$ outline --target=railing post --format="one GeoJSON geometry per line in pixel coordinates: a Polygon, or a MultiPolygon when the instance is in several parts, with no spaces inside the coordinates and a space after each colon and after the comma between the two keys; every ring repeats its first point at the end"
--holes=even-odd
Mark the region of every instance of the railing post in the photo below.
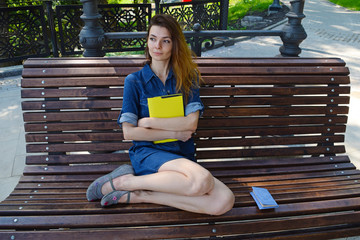
{"type": "Polygon", "coordinates": [[[223,30],[227,30],[228,18],[228,12],[229,4],[229,0],[223,0],[221,1],[220,18],[221,16],[220,25],[220,29],[223,30]]]}
{"type": "Polygon", "coordinates": [[[281,6],[279,0],[274,0],[272,4],[270,5],[268,10],[271,12],[277,12],[283,8],[281,6]]]}
{"type": "Polygon", "coordinates": [[[46,6],[46,10],[48,18],[49,27],[51,35],[51,37],[52,49],[54,57],[59,57],[59,54],[57,45],[56,30],[55,32],[54,21],[52,5],[52,1],[48,0],[45,0],[44,2],[46,6]]]}
{"type": "Polygon", "coordinates": [[[101,57],[105,55],[104,51],[102,49],[105,41],[104,32],[99,22],[101,16],[98,12],[97,0],[80,0],[83,5],[83,14],[80,18],[84,21],[85,25],[82,29],[79,35],[81,44],[84,48],[83,57],[101,57]]]}
{"type": "Polygon", "coordinates": [[[201,41],[198,35],[200,35],[199,34],[201,30],[201,25],[199,23],[195,23],[193,28],[194,34],[195,32],[193,39],[193,44],[191,44],[192,51],[196,54],[197,57],[201,57],[201,41]]]}
{"type": "Polygon", "coordinates": [[[305,39],[306,39],[307,35],[301,23],[302,19],[306,17],[303,13],[305,0],[291,0],[290,3],[291,5],[290,12],[285,15],[288,17],[288,23],[284,26],[283,31],[281,38],[283,42],[283,46],[279,49],[282,56],[289,57],[298,57],[301,52],[301,48],[299,48],[300,43],[305,39]]]}
{"type": "Polygon", "coordinates": [[[155,0],[155,13],[158,14],[160,13],[160,0],[155,0]]]}

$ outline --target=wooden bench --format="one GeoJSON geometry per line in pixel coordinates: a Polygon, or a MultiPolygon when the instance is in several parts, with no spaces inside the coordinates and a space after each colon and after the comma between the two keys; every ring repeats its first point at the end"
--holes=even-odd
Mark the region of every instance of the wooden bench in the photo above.
{"type": "Polygon", "coordinates": [[[218,178],[230,187],[236,195],[236,203],[231,211],[221,216],[212,216],[189,213],[165,206],[150,204],[119,205],[102,209],[99,202],[87,202],[85,195],[88,185],[96,178],[115,169],[118,165],[129,161],[127,150],[132,143],[123,139],[122,132],[116,121],[122,105],[123,84],[125,76],[141,68],[144,60],[135,58],[55,58],[51,59],[28,59],[24,65],[22,87],[22,104],[27,146],[26,168],[18,185],[9,197],[0,204],[0,239],[159,239],[163,238],[280,239],[326,239],[360,235],[360,173],[345,154],[344,140],[347,118],[350,88],[349,71],[342,59],[276,58],[202,58],[197,60],[205,82],[200,90],[205,109],[195,136],[198,160],[218,178]],[[279,205],[278,209],[259,210],[249,193],[252,186],[264,187],[268,189],[279,205]]]}

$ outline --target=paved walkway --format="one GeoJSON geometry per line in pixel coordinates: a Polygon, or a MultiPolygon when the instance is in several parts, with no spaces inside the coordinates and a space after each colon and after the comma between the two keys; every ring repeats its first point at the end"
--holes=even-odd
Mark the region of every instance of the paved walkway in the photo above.
{"type": "MultiPolygon", "coordinates": [[[[306,0],[304,12],[306,17],[302,22],[308,36],[300,46],[303,50],[299,57],[339,57],[345,60],[351,72],[352,87],[350,109],[348,125],[346,135],[346,146],[347,152],[356,166],[360,169],[360,113],[359,109],[360,103],[360,12],[350,11],[335,5],[325,0],[306,0]]],[[[20,79],[18,76],[5,78],[0,73],[0,150],[1,154],[0,163],[0,201],[6,198],[14,188],[18,182],[23,171],[25,156],[25,147],[24,132],[20,101],[20,79]]],[[[282,44],[280,38],[276,37],[257,37],[244,41],[238,42],[233,46],[227,47],[223,47],[203,53],[203,56],[228,57],[273,57],[279,54],[279,48],[282,44]]],[[[290,6],[289,0],[285,0],[284,3],[290,6]]],[[[360,237],[349,238],[350,239],[360,239],[360,237]]],[[[282,25],[276,28],[281,29],[282,25]]]]}

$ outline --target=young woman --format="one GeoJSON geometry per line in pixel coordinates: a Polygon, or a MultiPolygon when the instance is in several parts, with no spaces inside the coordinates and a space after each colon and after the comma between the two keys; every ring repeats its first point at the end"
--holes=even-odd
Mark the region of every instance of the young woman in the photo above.
{"type": "Polygon", "coordinates": [[[148,61],[142,70],[129,75],[125,80],[123,106],[118,122],[122,125],[124,139],[133,140],[133,145],[129,151],[132,166],[123,165],[112,172],[94,181],[88,188],[87,197],[90,202],[101,198],[102,207],[120,203],[154,203],[170,206],[192,212],[216,215],[224,214],[232,208],[234,203],[234,195],[228,187],[212,176],[210,172],[196,163],[194,155],[195,150],[192,137],[192,133],[196,130],[199,116],[203,110],[203,105],[199,96],[199,82],[201,77],[196,64],[192,61],[192,54],[186,43],[185,38],[177,21],[169,15],[156,15],[151,20],[148,32],[146,54],[148,61]],[[150,118],[147,103],[147,98],[182,92],[185,106],[185,116],[172,118],[150,118]],[[170,138],[180,141],[156,144],[152,142],[170,138]]]}

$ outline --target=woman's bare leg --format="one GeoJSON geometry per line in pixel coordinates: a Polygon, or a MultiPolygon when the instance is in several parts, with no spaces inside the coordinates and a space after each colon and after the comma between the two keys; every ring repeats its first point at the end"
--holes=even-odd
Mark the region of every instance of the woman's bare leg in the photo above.
{"type": "MultiPolygon", "coordinates": [[[[142,202],[166,205],[193,212],[210,214],[215,215],[222,214],[231,209],[234,203],[234,195],[228,187],[212,176],[210,172],[196,163],[186,159],[176,159],[166,163],[160,167],[159,172],[153,174],[140,176],[126,175],[117,178],[113,180],[114,185],[117,190],[124,190],[131,191],[131,203],[137,203],[142,202]]],[[[109,183],[105,183],[102,189],[103,195],[112,191],[109,183]]],[[[126,197],[124,195],[118,202],[124,202],[126,197]]]]}
{"type": "Polygon", "coordinates": [[[181,196],[172,194],[157,192],[152,192],[140,191],[139,194],[134,196],[135,197],[134,202],[138,201],[158,204],[170,206],[180,209],[192,212],[214,215],[220,215],[225,213],[230,210],[233,206],[234,202],[234,195],[223,183],[216,179],[215,180],[214,188],[208,193],[204,195],[200,196],[181,196]]]}
{"type": "MultiPolygon", "coordinates": [[[[113,181],[115,188],[119,190],[125,190],[129,191],[144,190],[170,193],[189,196],[198,196],[203,195],[211,190],[214,186],[214,179],[210,172],[198,164],[190,160],[181,158],[170,161],[162,165],[157,173],[139,176],[127,175],[116,178],[113,181]]],[[[104,195],[112,191],[110,183],[105,183],[102,189],[104,195]]]]}
{"type": "MultiPolygon", "coordinates": [[[[231,210],[234,204],[235,199],[233,193],[223,183],[218,180],[214,178],[214,188],[208,193],[201,196],[184,196],[173,194],[160,192],[146,191],[139,191],[131,192],[130,199],[130,203],[151,203],[169,206],[191,212],[214,215],[221,215],[231,210]]],[[[127,200],[127,195],[123,195],[119,200],[119,203],[125,203],[127,200]]]]}

